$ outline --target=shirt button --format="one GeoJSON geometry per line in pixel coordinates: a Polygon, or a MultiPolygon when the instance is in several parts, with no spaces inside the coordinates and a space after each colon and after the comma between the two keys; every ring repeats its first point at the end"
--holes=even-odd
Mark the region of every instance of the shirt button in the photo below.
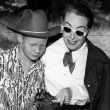
{"type": "Polygon", "coordinates": [[[100,74],[99,78],[103,77],[101,76],[100,74]]]}
{"type": "Polygon", "coordinates": [[[89,83],[87,86],[88,87],[90,87],[89,83]]]}

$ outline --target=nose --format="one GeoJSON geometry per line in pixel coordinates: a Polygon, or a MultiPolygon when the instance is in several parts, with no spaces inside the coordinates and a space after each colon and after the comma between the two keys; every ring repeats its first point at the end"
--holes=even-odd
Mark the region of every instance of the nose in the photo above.
{"type": "Polygon", "coordinates": [[[39,54],[40,52],[40,46],[36,46],[35,51],[35,53],[39,54]]]}
{"type": "Polygon", "coordinates": [[[74,39],[75,37],[75,32],[71,32],[70,37],[70,39],[74,39]]]}

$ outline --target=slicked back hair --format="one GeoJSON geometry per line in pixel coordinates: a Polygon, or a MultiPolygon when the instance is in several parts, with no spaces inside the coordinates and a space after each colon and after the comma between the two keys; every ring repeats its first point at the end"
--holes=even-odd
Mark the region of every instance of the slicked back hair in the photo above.
{"type": "Polygon", "coordinates": [[[65,7],[63,13],[62,12],[63,20],[64,20],[67,13],[74,12],[78,15],[80,15],[86,17],[88,20],[88,27],[89,29],[92,28],[93,23],[93,19],[94,17],[92,12],[90,8],[84,4],[78,2],[74,3],[76,2],[68,2],[64,4],[65,7]]]}

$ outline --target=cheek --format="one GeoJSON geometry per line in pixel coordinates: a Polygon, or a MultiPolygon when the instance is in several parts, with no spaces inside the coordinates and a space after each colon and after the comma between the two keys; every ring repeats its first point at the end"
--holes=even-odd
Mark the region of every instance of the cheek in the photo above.
{"type": "Polygon", "coordinates": [[[46,48],[47,47],[42,47],[40,51],[41,55],[42,54],[45,52],[46,48]]]}
{"type": "Polygon", "coordinates": [[[64,38],[65,45],[71,50],[76,50],[80,48],[83,44],[85,42],[85,38],[77,38],[76,43],[72,44],[68,43],[68,41],[66,37],[62,37],[64,38]]]}
{"type": "Polygon", "coordinates": [[[65,43],[67,44],[67,39],[68,41],[69,35],[67,34],[63,34],[63,38],[65,43]]]}
{"type": "Polygon", "coordinates": [[[79,45],[79,48],[84,44],[85,40],[85,38],[81,38],[83,39],[79,39],[77,42],[78,47],[79,45]]]}
{"type": "Polygon", "coordinates": [[[64,33],[63,32],[63,37],[65,40],[69,38],[70,34],[64,33]]]}
{"type": "Polygon", "coordinates": [[[30,53],[32,52],[32,48],[28,45],[24,45],[23,50],[24,48],[25,53],[31,54],[30,53]]]}

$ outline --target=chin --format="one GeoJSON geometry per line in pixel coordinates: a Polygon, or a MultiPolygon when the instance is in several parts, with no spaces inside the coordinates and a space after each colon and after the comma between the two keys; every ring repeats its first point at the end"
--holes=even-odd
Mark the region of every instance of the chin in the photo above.
{"type": "Polygon", "coordinates": [[[30,58],[30,60],[35,62],[38,58],[30,58]]]}
{"type": "Polygon", "coordinates": [[[74,45],[69,45],[67,46],[69,50],[76,50],[76,46],[74,45]]]}
{"type": "Polygon", "coordinates": [[[75,45],[68,44],[67,46],[69,50],[75,51],[79,49],[82,45],[80,45],[77,43],[73,44],[75,45]]]}

